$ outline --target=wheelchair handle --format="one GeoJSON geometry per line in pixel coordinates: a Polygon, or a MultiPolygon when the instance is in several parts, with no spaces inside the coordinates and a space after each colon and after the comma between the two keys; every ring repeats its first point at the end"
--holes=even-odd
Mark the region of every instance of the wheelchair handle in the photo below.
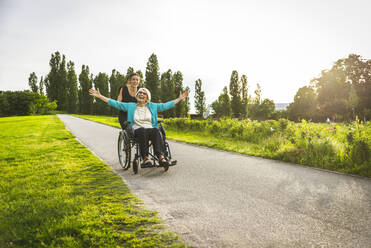
{"type": "Polygon", "coordinates": [[[123,129],[127,129],[125,128],[130,127],[128,126],[132,123],[128,121],[125,121],[123,124],[123,129]]]}

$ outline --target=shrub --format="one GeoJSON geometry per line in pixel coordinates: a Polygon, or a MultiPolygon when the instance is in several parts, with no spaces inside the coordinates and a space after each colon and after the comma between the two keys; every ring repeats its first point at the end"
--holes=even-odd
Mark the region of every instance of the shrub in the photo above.
{"type": "Polygon", "coordinates": [[[11,92],[13,91],[0,92],[0,116],[28,115],[35,114],[46,114],[56,109],[57,106],[55,101],[53,102],[49,102],[47,97],[43,95],[26,90],[24,91],[17,91],[11,92]]]}

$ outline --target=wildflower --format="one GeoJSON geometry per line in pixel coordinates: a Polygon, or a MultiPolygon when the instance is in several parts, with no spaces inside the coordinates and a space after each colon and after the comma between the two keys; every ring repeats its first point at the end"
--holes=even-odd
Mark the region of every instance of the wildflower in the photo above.
{"type": "Polygon", "coordinates": [[[305,133],[308,134],[309,133],[308,130],[305,130],[305,133]]]}
{"type": "Polygon", "coordinates": [[[274,129],[271,127],[270,128],[270,129],[273,133],[274,129]]]}
{"type": "Polygon", "coordinates": [[[333,129],[336,130],[336,126],[334,126],[333,129]]]}

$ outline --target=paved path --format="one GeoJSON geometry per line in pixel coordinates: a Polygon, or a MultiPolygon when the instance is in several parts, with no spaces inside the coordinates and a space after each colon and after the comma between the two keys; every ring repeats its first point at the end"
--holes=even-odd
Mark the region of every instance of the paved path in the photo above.
{"type": "Polygon", "coordinates": [[[323,171],[287,163],[252,157],[174,142],[169,142],[173,154],[179,164],[170,168],[168,172],[158,169],[149,168],[140,170],[136,176],[131,170],[123,171],[118,164],[116,142],[119,130],[114,128],[66,115],[60,115],[66,126],[76,137],[121,176],[132,191],[140,197],[149,209],[157,210],[164,221],[173,231],[177,233],[190,245],[198,247],[371,247],[371,180],[323,171]]]}

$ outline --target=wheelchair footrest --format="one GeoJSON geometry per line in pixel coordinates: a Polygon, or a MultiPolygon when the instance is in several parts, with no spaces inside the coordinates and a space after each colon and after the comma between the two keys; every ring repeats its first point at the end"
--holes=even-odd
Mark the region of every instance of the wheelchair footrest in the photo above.
{"type": "MultiPolygon", "coordinates": [[[[164,167],[164,166],[157,164],[153,164],[149,166],[145,166],[141,165],[141,168],[149,168],[160,167],[164,167]]],[[[173,160],[172,162],[171,160],[169,166],[173,166],[177,164],[177,160],[173,160]]]]}

